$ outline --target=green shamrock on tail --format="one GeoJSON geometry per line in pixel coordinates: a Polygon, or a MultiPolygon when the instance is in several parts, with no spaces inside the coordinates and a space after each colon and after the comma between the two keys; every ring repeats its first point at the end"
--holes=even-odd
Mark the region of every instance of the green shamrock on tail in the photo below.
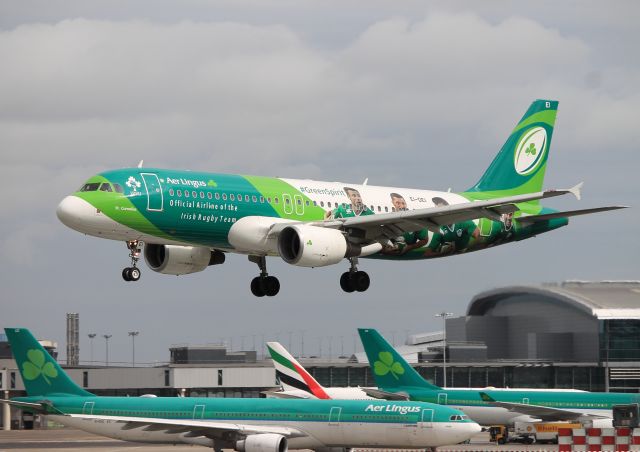
{"type": "Polygon", "coordinates": [[[399,375],[404,374],[404,369],[400,363],[394,362],[392,354],[389,352],[379,352],[379,361],[374,362],[374,371],[376,375],[383,376],[389,373],[397,380],[399,375]]]}
{"type": "Polygon", "coordinates": [[[529,154],[533,156],[535,156],[537,152],[535,145],[532,143],[530,143],[529,147],[525,150],[525,154],[529,154]]]}
{"type": "Polygon", "coordinates": [[[29,361],[23,363],[23,376],[28,380],[34,380],[42,375],[47,384],[51,385],[51,383],[47,377],[56,378],[58,374],[52,362],[45,362],[45,354],[40,350],[32,349],[27,351],[27,357],[29,361]]]}

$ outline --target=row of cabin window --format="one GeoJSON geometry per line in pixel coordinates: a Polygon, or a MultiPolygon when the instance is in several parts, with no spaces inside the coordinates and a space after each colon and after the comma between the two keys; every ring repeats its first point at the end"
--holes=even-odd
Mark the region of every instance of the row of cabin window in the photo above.
{"type": "MultiPolygon", "coordinates": [[[[236,200],[236,194],[229,194],[216,192],[215,194],[202,192],[183,190],[185,191],[179,190],[169,189],[169,195],[172,196],[183,197],[183,193],[186,198],[191,197],[198,198],[198,194],[201,199],[206,198],[210,200],[214,198],[217,200],[221,199],[226,201],[228,199],[232,201],[236,200]]],[[[254,195],[247,195],[238,194],[237,199],[240,203],[244,200],[246,202],[258,202],[258,197],[254,195]]],[[[329,201],[326,206],[329,208],[337,208],[341,206],[346,209],[346,203],[341,204],[337,202],[333,203],[329,201]]],[[[284,198],[284,202],[287,204],[291,204],[291,198],[284,198]]],[[[265,202],[265,198],[260,195],[259,200],[260,204],[265,202]]],[[[302,199],[296,199],[296,205],[302,205],[302,199]]],[[[273,201],[277,205],[279,202],[279,198],[274,196],[273,201]]],[[[377,205],[377,211],[382,213],[382,207],[377,205]]],[[[272,202],[272,197],[267,197],[266,199],[268,203],[272,202]]],[[[375,206],[371,204],[370,208],[373,212],[376,210],[375,206]]],[[[320,201],[319,206],[325,207],[324,201],[320,201]]],[[[310,206],[311,202],[308,200],[305,201],[306,206],[310,206]]],[[[384,211],[389,212],[388,206],[384,206],[384,211]]],[[[318,206],[317,202],[313,200],[313,206],[318,206]]],[[[395,207],[392,207],[391,211],[396,211],[395,207]]]]}

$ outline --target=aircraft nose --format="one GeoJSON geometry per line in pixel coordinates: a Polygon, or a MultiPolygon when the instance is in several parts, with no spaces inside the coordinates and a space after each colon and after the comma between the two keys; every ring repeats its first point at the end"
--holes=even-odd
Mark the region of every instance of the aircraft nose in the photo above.
{"type": "Polygon", "coordinates": [[[64,198],[57,207],[56,214],[60,221],[68,227],[77,230],[80,228],[83,221],[95,213],[95,208],[79,197],[71,195],[64,198]]]}

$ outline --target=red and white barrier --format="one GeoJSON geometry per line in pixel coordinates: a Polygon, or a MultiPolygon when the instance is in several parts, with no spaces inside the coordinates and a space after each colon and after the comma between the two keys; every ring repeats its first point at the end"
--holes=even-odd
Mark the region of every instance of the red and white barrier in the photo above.
{"type": "Polygon", "coordinates": [[[602,442],[602,429],[598,428],[588,428],[587,431],[587,443],[589,452],[601,452],[602,442]]]}
{"type": "Polygon", "coordinates": [[[612,428],[603,428],[601,432],[601,446],[602,444],[601,451],[604,452],[616,452],[615,442],[616,434],[616,429],[612,428]]]}
{"type": "Polygon", "coordinates": [[[558,452],[572,452],[572,430],[568,428],[558,428],[558,452]]]}
{"type": "Polygon", "coordinates": [[[572,443],[572,447],[571,452],[587,452],[587,444],[586,429],[573,429],[572,443]]]}
{"type": "Polygon", "coordinates": [[[632,451],[640,452],[640,428],[634,428],[632,434],[631,438],[631,442],[629,450],[632,451]]]}
{"type": "Polygon", "coordinates": [[[621,452],[630,451],[630,442],[631,428],[616,428],[615,445],[615,450],[621,452]]]}

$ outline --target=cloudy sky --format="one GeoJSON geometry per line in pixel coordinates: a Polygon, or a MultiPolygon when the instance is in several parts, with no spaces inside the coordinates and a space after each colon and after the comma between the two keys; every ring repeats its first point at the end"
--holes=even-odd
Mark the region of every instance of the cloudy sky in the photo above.
{"type": "MultiPolygon", "coordinates": [[[[91,358],[87,333],[111,334],[110,361],[131,360],[130,330],[140,330],[136,345],[137,362],[167,361],[170,344],[232,341],[234,350],[277,338],[298,353],[304,336],[305,354],[352,353],[356,327],[376,327],[399,344],[408,334],[441,328],[434,314],[444,309],[462,315],[474,293],[503,285],[565,280],[640,279],[639,210],[635,208],[574,219],[567,228],[531,240],[476,253],[439,260],[404,263],[364,261],[361,266],[373,279],[368,293],[344,295],[337,281],[347,264],[319,269],[294,268],[273,257],[268,270],[279,277],[283,288],[276,298],[255,299],[248,286],[258,269],[243,256],[229,256],[225,265],[183,277],[159,275],[142,265],[143,277],[137,284],[122,282],[120,270],[129,263],[123,243],[86,237],[61,225],[54,214],[59,201],[97,171],[136,165],[142,158],[147,166],[358,182],[368,177],[370,184],[462,191],[475,183],[533,99],[548,98],[561,101],[545,186],[568,187],[585,180],[583,199],[548,200],[550,208],[573,209],[612,204],[638,205],[640,78],[638,2],[491,1],[487,2],[228,0],[59,1],[0,2],[0,189],[3,201],[0,211],[0,326],[27,326],[39,337],[57,340],[64,358],[65,312],[80,312],[82,361],[91,358]]],[[[95,360],[104,360],[104,339],[94,343],[95,360]]]]}

